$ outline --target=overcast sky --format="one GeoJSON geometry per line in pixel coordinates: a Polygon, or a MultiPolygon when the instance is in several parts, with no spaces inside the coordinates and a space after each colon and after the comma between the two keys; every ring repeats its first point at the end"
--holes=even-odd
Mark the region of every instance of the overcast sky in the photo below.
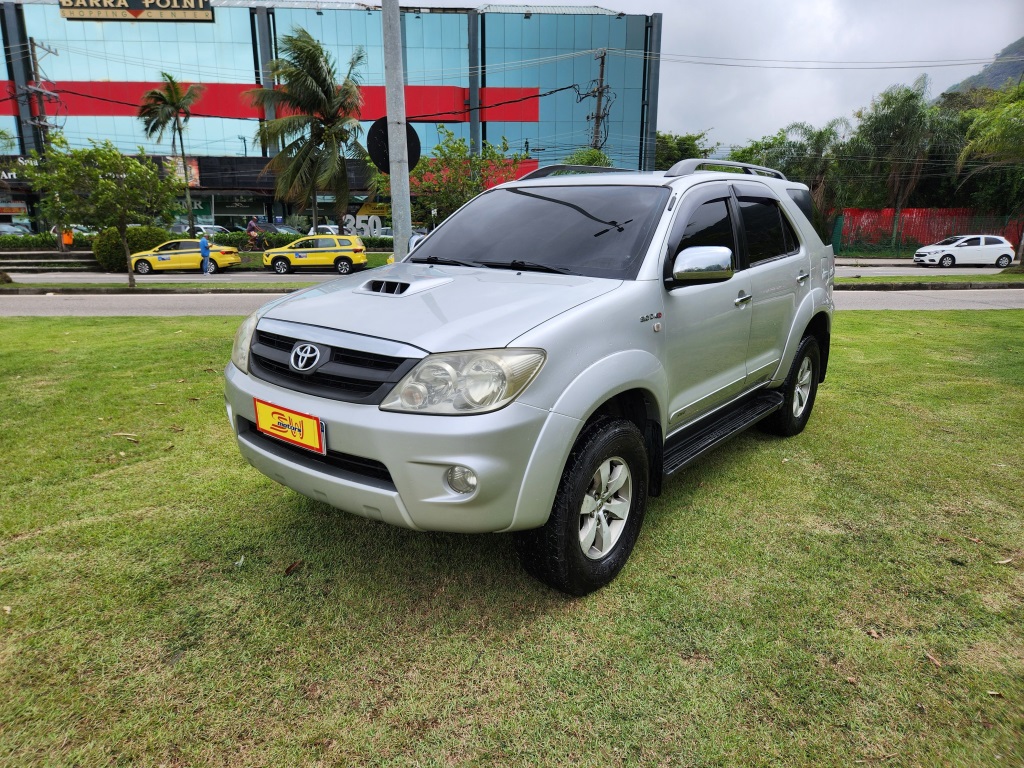
{"type": "MultiPolygon", "coordinates": [[[[921,62],[989,59],[1024,34],[1024,0],[598,0],[594,2],[566,0],[531,5],[592,5],[633,14],[663,13],[662,60],[658,130],[685,134],[710,129],[710,138],[725,145],[740,145],[774,132],[792,122],[805,121],[819,127],[838,115],[851,118],[854,111],[869,104],[873,96],[895,83],[911,83],[923,72],[931,78],[931,95],[938,96],[945,88],[981,70],[981,64],[929,68],[921,62]],[[914,66],[871,70],[819,69],[808,71],[759,67],[715,66],[671,61],[671,55],[772,60],[832,62],[909,62],[914,66]]],[[[474,3],[434,0],[429,6],[475,7],[474,3]]]]}

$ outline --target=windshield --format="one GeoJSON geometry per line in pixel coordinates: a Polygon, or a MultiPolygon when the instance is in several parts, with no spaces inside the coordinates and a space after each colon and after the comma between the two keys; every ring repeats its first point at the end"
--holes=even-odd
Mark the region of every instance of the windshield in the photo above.
{"type": "Polygon", "coordinates": [[[669,194],[664,187],[594,185],[588,186],[509,188],[492,190],[471,201],[428,238],[410,257],[410,261],[454,261],[495,268],[503,267],[622,279],[635,278],[644,251],[669,194]]]}

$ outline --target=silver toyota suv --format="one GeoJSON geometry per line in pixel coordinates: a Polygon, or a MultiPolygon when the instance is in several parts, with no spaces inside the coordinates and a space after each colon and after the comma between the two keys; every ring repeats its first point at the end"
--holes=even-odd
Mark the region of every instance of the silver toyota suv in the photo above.
{"type": "Polygon", "coordinates": [[[768,168],[720,161],[686,160],[666,172],[591,172],[563,166],[545,168],[477,196],[421,241],[403,262],[313,287],[269,303],[242,322],[225,375],[227,410],[241,453],[257,470],[300,493],[355,514],[416,530],[463,532],[514,532],[521,561],[530,573],[556,589],[582,596],[610,582],[624,565],[640,533],[648,498],[659,494],[665,478],[752,424],[784,437],[803,431],[828,364],[835,258],[812,228],[809,189],[768,168]],[[703,170],[727,165],[733,172],[703,170]]]}

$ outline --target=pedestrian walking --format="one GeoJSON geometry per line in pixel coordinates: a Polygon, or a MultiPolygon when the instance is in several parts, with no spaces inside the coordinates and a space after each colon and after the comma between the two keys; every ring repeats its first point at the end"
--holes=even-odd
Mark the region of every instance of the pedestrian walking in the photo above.
{"type": "Polygon", "coordinates": [[[199,248],[202,259],[201,268],[203,274],[208,275],[210,252],[209,242],[204,232],[199,241],[199,248]]]}

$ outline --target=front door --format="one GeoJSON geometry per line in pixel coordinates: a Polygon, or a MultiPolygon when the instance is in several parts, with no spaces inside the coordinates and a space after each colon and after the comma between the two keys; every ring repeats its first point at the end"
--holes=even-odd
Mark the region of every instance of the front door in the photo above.
{"type": "Polygon", "coordinates": [[[698,246],[725,246],[733,253],[733,268],[737,269],[737,247],[729,187],[723,183],[711,183],[694,188],[683,197],[669,240],[665,269],[666,289],[664,319],[666,353],[664,358],[669,380],[669,431],[713,410],[739,394],[744,388],[748,339],[751,323],[750,280],[744,271],[737,271],[729,280],[700,285],[688,284],[674,285],[670,274],[676,256],[687,248],[698,246]]]}

